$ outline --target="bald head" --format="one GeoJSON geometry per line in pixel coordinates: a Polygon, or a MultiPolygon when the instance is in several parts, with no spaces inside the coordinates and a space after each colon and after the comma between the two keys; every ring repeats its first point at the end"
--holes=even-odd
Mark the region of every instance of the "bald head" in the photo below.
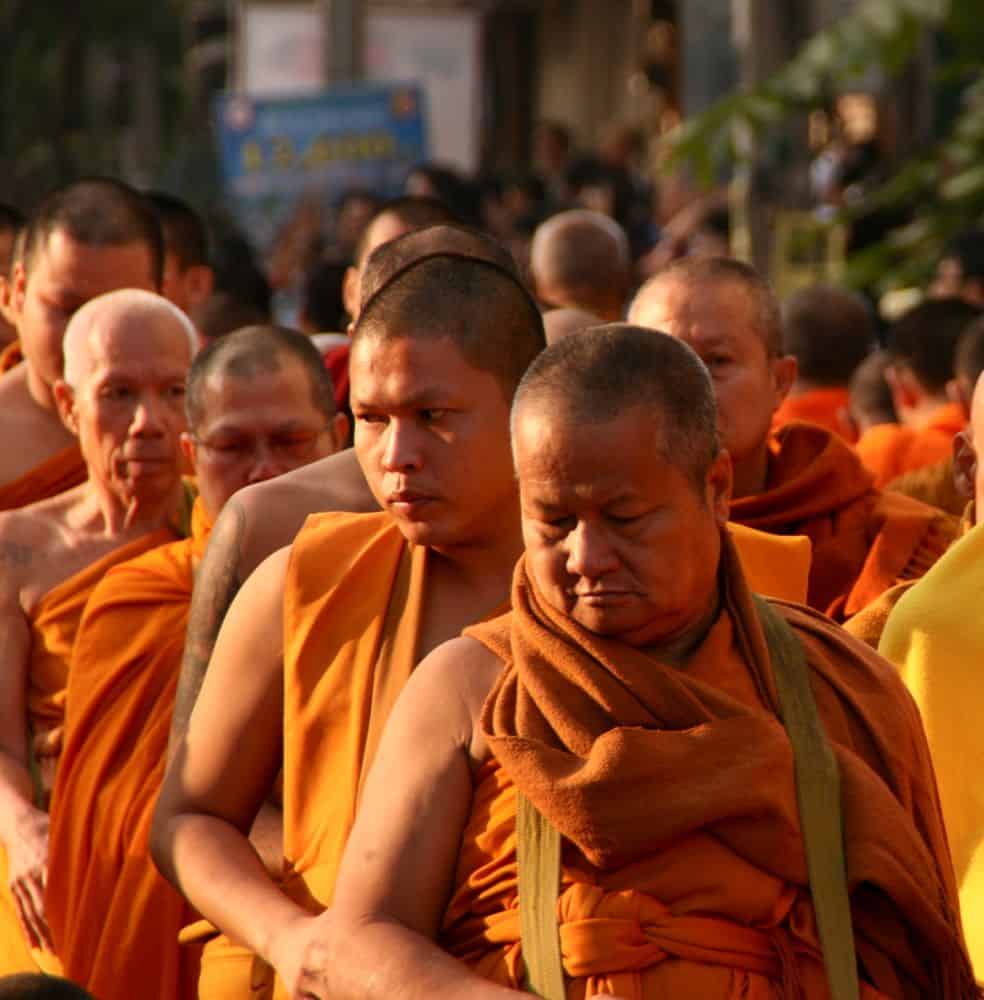
{"type": "Polygon", "coordinates": [[[226,377],[245,380],[261,375],[280,372],[286,363],[293,360],[303,365],[309,384],[311,402],[327,423],[335,416],[336,409],[331,378],[317,349],[307,336],[288,328],[266,325],[253,325],[235,331],[214,341],[197,355],[188,374],[186,406],[189,427],[193,432],[200,426],[204,411],[204,386],[211,377],[226,377]]]}
{"type": "Polygon", "coordinates": [[[525,369],[544,346],[543,324],[538,309],[517,275],[509,253],[485,236],[452,227],[435,227],[380,246],[367,263],[363,286],[363,305],[353,335],[353,350],[362,341],[383,340],[405,337],[438,339],[446,338],[454,342],[470,365],[498,377],[506,397],[510,399],[525,369]]]}
{"type": "Polygon", "coordinates": [[[849,392],[851,417],[857,427],[858,432],[862,434],[871,427],[880,424],[897,422],[891,390],[885,377],[892,360],[888,353],[882,350],[874,352],[858,365],[849,383],[849,392]]]}
{"type": "Polygon", "coordinates": [[[531,249],[530,268],[537,297],[547,305],[578,308],[597,314],[608,321],[621,318],[631,278],[631,257],[627,237],[617,222],[602,213],[584,210],[572,210],[555,215],[540,225],[534,233],[531,249]]]}
{"type": "Polygon", "coordinates": [[[559,308],[549,310],[543,314],[543,320],[546,339],[548,346],[567,336],[592,327],[603,325],[603,320],[599,316],[581,309],[571,308],[559,308]]]}
{"type": "Polygon", "coordinates": [[[442,202],[435,198],[419,196],[404,196],[384,203],[375,213],[363,233],[356,247],[354,264],[361,269],[366,260],[377,247],[405,233],[438,225],[454,225],[459,221],[452,211],[442,202]]]}
{"type": "Polygon", "coordinates": [[[729,291],[739,292],[745,306],[741,316],[732,317],[733,322],[740,320],[746,328],[760,338],[769,357],[776,357],[783,353],[782,324],[778,301],[769,283],[751,267],[735,259],[719,257],[685,257],[667,266],[647,281],[638,292],[628,311],[629,322],[673,333],[669,321],[675,313],[706,297],[711,292],[729,291]]]}
{"type": "Polygon", "coordinates": [[[198,343],[196,331],[188,316],[162,296],[142,290],[124,289],[93,298],[75,312],[66,328],[63,345],[64,363],[64,382],[77,389],[87,377],[98,343],[104,348],[107,341],[125,337],[139,341],[142,328],[171,329],[177,338],[183,339],[189,364],[197,351],[198,343]]]}
{"type": "Polygon", "coordinates": [[[533,361],[520,383],[513,405],[513,427],[526,414],[541,410],[559,413],[573,425],[608,422],[635,408],[651,414],[662,424],[663,458],[680,467],[695,484],[702,487],[708,468],[720,451],[713,386],[706,368],[690,347],[667,335],[627,324],[610,324],[575,333],[553,344],[533,361]]]}

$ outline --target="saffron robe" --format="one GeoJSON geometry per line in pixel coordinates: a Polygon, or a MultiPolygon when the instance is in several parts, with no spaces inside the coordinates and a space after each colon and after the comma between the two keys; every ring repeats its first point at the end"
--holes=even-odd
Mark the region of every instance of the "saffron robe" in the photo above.
{"type": "Polygon", "coordinates": [[[897,583],[922,576],[958,534],[957,519],[904,496],[878,491],[850,447],[829,431],[807,424],[789,424],[772,438],[767,484],[763,492],[733,500],[730,513],[732,521],[767,532],[808,535],[813,545],[808,605],[842,623],[897,583]]]}
{"type": "Polygon", "coordinates": [[[774,431],[794,421],[807,422],[821,426],[838,435],[852,445],[858,438],[848,418],[850,403],[850,396],[847,387],[829,387],[812,389],[796,395],[787,396],[773,416],[772,427],[774,431]]]}
{"type": "MultiPolygon", "coordinates": [[[[55,587],[41,600],[32,619],[32,645],[28,679],[27,708],[32,758],[38,770],[38,806],[47,809],[62,748],[69,668],[74,640],[87,601],[96,585],[111,567],[176,538],[171,530],[161,530],[130,542],[113,551],[55,587]]],[[[59,965],[53,955],[28,952],[17,919],[9,886],[5,877],[0,883],[0,976],[25,971],[58,971],[59,965]]],[[[0,870],[6,871],[6,853],[0,846],[0,870]]]]}
{"type": "Polygon", "coordinates": [[[175,1000],[197,996],[197,950],[178,947],[178,930],[194,918],[194,911],[158,872],[149,855],[149,828],[164,772],[168,738],[196,568],[204,551],[210,527],[200,499],[194,507],[191,537],[152,550],[112,568],[95,589],[89,601],[77,635],[69,673],[64,748],[53,793],[46,909],[55,947],[66,976],[103,1000],[129,1000],[136,982],[144,999],[175,1000]]]}
{"type": "MultiPolygon", "coordinates": [[[[519,988],[522,971],[515,846],[515,788],[519,788],[562,834],[563,854],[557,916],[570,1000],[601,991],[639,1000],[662,997],[827,999],[828,992],[809,891],[789,739],[778,717],[778,700],[762,631],[738,563],[725,544],[721,575],[722,610],[688,662],[677,668],[640,649],[590,633],[543,601],[521,562],[516,571],[510,615],[466,631],[504,661],[504,670],[485,704],[481,723],[493,758],[480,771],[440,942],[484,977],[519,988]]],[[[954,883],[931,765],[917,712],[892,666],[808,608],[778,602],[777,609],[798,635],[809,665],[819,713],[841,770],[847,869],[863,998],[968,997],[977,995],[961,935],[954,883]]]]}
{"type": "Polygon", "coordinates": [[[0,486],[0,510],[12,510],[60,494],[86,481],[88,475],[86,466],[77,444],[72,444],[17,479],[0,486]]]}
{"type": "Polygon", "coordinates": [[[879,651],[897,665],[920,710],[938,780],[942,806],[960,892],[960,901],[967,939],[978,981],[984,983],[984,790],[979,779],[984,767],[984,729],[981,724],[981,664],[984,659],[984,622],[980,616],[984,596],[984,525],[978,525],[952,546],[936,565],[898,601],[883,630],[879,651]]]}
{"type": "Polygon", "coordinates": [[[954,402],[940,407],[923,427],[916,428],[894,424],[879,424],[865,432],[855,446],[862,463],[873,473],[876,486],[882,488],[904,474],[944,461],[952,456],[953,437],[966,426],[966,416],[962,407],[954,402]]]}

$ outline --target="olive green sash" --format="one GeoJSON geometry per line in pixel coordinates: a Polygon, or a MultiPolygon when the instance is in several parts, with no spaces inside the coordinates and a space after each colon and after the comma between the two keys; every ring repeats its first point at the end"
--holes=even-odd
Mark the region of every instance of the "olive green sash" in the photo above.
{"type": "MultiPolygon", "coordinates": [[[[859,993],[853,932],[845,868],[839,772],[834,755],[822,731],[802,647],[788,623],[763,599],[753,594],[772,664],[783,722],[792,744],[797,795],[811,892],[832,1000],[857,1000],[859,993]]],[[[560,871],[561,837],[555,827],[517,789],[517,857],[522,950],[527,972],[527,990],[547,1000],[566,1000],[557,918],[560,871]]]]}

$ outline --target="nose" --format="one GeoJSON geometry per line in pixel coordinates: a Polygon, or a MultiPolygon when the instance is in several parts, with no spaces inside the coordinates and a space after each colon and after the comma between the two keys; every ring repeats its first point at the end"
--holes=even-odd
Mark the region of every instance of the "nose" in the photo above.
{"type": "Polygon", "coordinates": [[[274,478],[288,471],[289,467],[276,452],[269,442],[259,441],[253,454],[247,478],[247,482],[251,484],[274,478]]]}
{"type": "Polygon", "coordinates": [[[167,421],[166,416],[166,405],[157,394],[150,392],[140,394],[131,422],[131,433],[135,436],[159,436],[163,435],[167,421]]]}
{"type": "Polygon", "coordinates": [[[382,465],[385,472],[405,472],[421,468],[421,455],[418,437],[410,421],[391,419],[386,429],[382,455],[382,465]]]}
{"type": "Polygon", "coordinates": [[[618,560],[615,551],[607,539],[602,526],[581,520],[568,537],[568,553],[566,567],[569,574],[591,580],[597,580],[617,568],[618,560]]]}

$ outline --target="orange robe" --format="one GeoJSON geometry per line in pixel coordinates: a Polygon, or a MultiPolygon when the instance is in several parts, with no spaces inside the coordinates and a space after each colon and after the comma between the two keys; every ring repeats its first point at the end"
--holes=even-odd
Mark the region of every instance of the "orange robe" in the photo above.
{"type": "Polygon", "coordinates": [[[906,473],[890,481],[884,489],[905,495],[959,517],[963,512],[969,498],[957,488],[954,478],[954,464],[952,455],[943,461],[934,463],[906,473]]]}
{"type": "Polygon", "coordinates": [[[850,405],[849,391],[845,386],[812,389],[796,395],[787,396],[774,415],[772,421],[772,430],[777,430],[789,423],[795,421],[807,422],[819,425],[837,434],[852,445],[857,439],[854,429],[847,416],[850,405]]]}
{"type": "MultiPolygon", "coordinates": [[[[515,788],[519,788],[562,834],[563,855],[557,918],[570,1000],[599,992],[640,1000],[667,997],[827,1000],[828,994],[809,890],[788,736],[778,718],[778,701],[763,635],[742,573],[725,545],[722,611],[683,670],[641,649],[591,634],[545,603],[519,564],[508,617],[467,630],[503,660],[506,667],[486,703],[481,723],[493,756],[480,770],[440,942],[482,976],[517,989],[522,981],[515,840],[515,788]]],[[[977,995],[960,928],[952,871],[928,752],[915,706],[892,667],[808,608],[781,603],[776,606],[802,641],[822,721],[840,765],[844,806],[846,865],[864,998],[969,998],[977,995]]]]}
{"type": "Polygon", "coordinates": [[[196,568],[204,550],[210,526],[199,500],[193,512],[192,537],[156,548],[110,570],[92,594],[78,631],[69,674],[64,748],[52,797],[49,875],[46,890],[46,914],[64,974],[102,1000],[129,1000],[136,982],[144,999],[175,1000],[197,996],[197,951],[178,947],[177,932],[195,915],[186,902],[158,872],[149,855],[148,832],[164,771],[168,738],[196,568]]]}
{"type": "Polygon", "coordinates": [[[960,404],[950,403],[940,407],[924,427],[916,428],[894,424],[882,424],[872,427],[861,436],[856,445],[856,450],[862,462],[874,476],[876,486],[883,487],[904,474],[945,461],[952,456],[953,437],[966,426],[966,416],[960,404]]]}
{"type": "MultiPolygon", "coordinates": [[[[174,540],[174,533],[162,529],[120,547],[55,587],[42,599],[32,619],[32,644],[28,678],[27,707],[32,756],[37,765],[39,805],[47,808],[63,743],[66,695],[71,654],[77,630],[87,601],[96,585],[111,567],[158,545],[174,540]]],[[[53,970],[58,968],[53,956],[32,954],[27,949],[17,921],[9,887],[5,877],[0,883],[0,975],[23,971],[53,970]]],[[[6,870],[6,855],[0,846],[0,870],[6,870]]]]}
{"type": "Polygon", "coordinates": [[[87,477],[87,468],[77,444],[72,444],[17,479],[0,486],[0,511],[14,509],[57,495],[86,481],[87,477]]]}
{"type": "Polygon", "coordinates": [[[12,369],[22,362],[24,358],[23,353],[19,339],[11,342],[0,353],[0,375],[12,369]]]}
{"type": "Polygon", "coordinates": [[[789,424],[772,438],[767,485],[764,492],[733,500],[730,513],[733,521],[768,532],[807,535],[814,545],[808,604],[840,622],[851,617],[897,583],[922,576],[955,538],[959,528],[957,519],[902,495],[878,491],[851,448],[827,430],[806,424],[789,424]]]}

